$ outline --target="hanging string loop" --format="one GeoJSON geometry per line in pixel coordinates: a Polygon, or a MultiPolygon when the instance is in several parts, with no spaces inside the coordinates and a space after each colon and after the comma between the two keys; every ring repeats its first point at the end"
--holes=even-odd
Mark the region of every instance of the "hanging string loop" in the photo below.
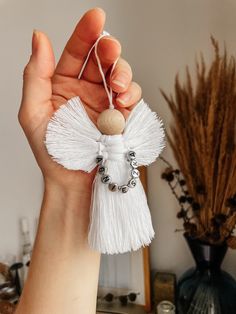
{"type": "MultiPolygon", "coordinates": [[[[103,71],[100,59],[98,55],[98,51],[97,50],[98,44],[101,39],[106,36],[110,36],[110,34],[108,32],[104,31],[103,32],[98,38],[96,41],[90,49],[86,58],[83,64],[80,72],[78,76],[78,79],[81,79],[83,73],[88,62],[90,56],[94,48],[94,51],[97,62],[98,68],[101,75],[104,87],[105,90],[108,97],[109,103],[109,109],[114,109],[113,99],[113,95],[112,88],[108,86],[105,75],[103,71]]],[[[115,67],[117,63],[118,59],[113,63],[110,73],[110,78],[112,74],[115,67]]]]}

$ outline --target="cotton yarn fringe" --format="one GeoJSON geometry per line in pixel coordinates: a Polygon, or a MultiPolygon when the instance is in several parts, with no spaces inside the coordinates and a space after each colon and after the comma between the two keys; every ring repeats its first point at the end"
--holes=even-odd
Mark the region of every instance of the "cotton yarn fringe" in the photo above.
{"type": "MultiPolygon", "coordinates": [[[[55,161],[70,170],[81,170],[89,173],[97,166],[96,158],[99,154],[103,155],[108,172],[113,181],[121,185],[127,182],[130,170],[126,158],[127,151],[135,151],[138,164],[147,166],[156,160],[164,146],[164,129],[161,121],[142,99],[131,112],[127,120],[124,132],[120,135],[102,135],[95,125],[90,119],[79,97],[74,97],[56,111],[48,125],[45,142],[48,152],[55,161]]],[[[140,180],[137,180],[137,185],[126,193],[116,192],[110,192],[106,184],[101,183],[101,176],[97,173],[94,179],[90,213],[90,222],[88,239],[90,247],[100,252],[110,254],[122,253],[138,249],[143,246],[149,245],[154,235],[149,208],[144,190],[140,180]]]]}

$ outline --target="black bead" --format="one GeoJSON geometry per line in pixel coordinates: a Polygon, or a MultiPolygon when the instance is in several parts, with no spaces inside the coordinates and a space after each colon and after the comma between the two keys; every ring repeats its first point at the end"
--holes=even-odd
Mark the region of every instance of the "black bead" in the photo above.
{"type": "Polygon", "coordinates": [[[130,164],[133,168],[137,168],[138,166],[138,164],[136,160],[131,160],[130,164]]]}
{"type": "Polygon", "coordinates": [[[109,183],[109,190],[113,192],[116,192],[118,189],[118,184],[114,183],[109,183]]]}
{"type": "Polygon", "coordinates": [[[127,158],[130,162],[130,160],[134,160],[136,157],[136,153],[133,151],[129,151],[127,154],[127,158]]]}
{"type": "Polygon", "coordinates": [[[181,179],[179,182],[180,185],[183,186],[187,183],[186,182],[184,179],[181,179]]]}
{"type": "Polygon", "coordinates": [[[103,175],[101,179],[102,183],[106,184],[110,183],[111,179],[112,178],[108,175],[103,175]]]}
{"type": "Polygon", "coordinates": [[[133,169],[132,171],[131,169],[131,174],[132,178],[138,178],[140,174],[138,169],[133,169]]]}
{"type": "Polygon", "coordinates": [[[122,185],[120,188],[120,191],[123,193],[127,193],[129,189],[130,188],[126,185],[122,185]]]}
{"type": "Polygon", "coordinates": [[[128,185],[130,188],[134,188],[137,184],[136,180],[135,179],[131,179],[130,181],[129,179],[128,185]]]}
{"type": "Polygon", "coordinates": [[[99,166],[98,170],[99,174],[104,174],[106,172],[107,168],[106,167],[101,165],[102,166],[99,166]]]}
{"type": "Polygon", "coordinates": [[[96,158],[96,163],[101,164],[103,161],[103,156],[102,155],[98,155],[96,158]]]}

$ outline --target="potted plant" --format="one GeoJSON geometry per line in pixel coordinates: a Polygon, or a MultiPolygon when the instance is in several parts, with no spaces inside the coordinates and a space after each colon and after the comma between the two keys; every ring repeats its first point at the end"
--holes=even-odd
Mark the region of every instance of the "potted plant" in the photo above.
{"type": "Polygon", "coordinates": [[[178,286],[177,304],[179,313],[189,314],[200,313],[236,313],[236,283],[230,275],[222,271],[220,267],[228,248],[236,249],[236,238],[234,234],[234,230],[236,223],[236,87],[236,60],[234,56],[228,57],[226,48],[221,56],[218,43],[211,37],[214,48],[214,59],[208,70],[202,57],[196,64],[196,87],[193,89],[192,78],[187,67],[185,83],[181,84],[177,75],[175,82],[175,97],[162,93],[172,113],[174,120],[168,135],[168,139],[180,169],[174,169],[169,163],[162,177],[168,183],[180,206],[177,217],[183,220],[184,236],[196,262],[196,267],[186,272],[179,281],[178,286]]]}

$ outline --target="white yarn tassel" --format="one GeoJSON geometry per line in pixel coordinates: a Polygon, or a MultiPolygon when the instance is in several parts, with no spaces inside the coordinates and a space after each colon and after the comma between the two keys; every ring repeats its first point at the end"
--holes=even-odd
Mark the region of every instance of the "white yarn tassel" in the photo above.
{"type": "MultiPolygon", "coordinates": [[[[121,186],[127,183],[130,178],[130,165],[126,159],[126,153],[132,149],[136,154],[136,159],[139,165],[148,165],[157,158],[164,146],[164,134],[162,123],[142,99],[130,113],[123,135],[103,136],[89,118],[79,97],[74,97],[56,111],[48,125],[45,142],[48,152],[56,162],[68,169],[90,172],[97,166],[96,158],[100,153],[104,158],[107,172],[115,183],[121,186]]],[[[101,176],[97,174],[94,181],[91,203],[91,215],[89,231],[89,243],[92,248],[101,252],[110,254],[121,253],[138,249],[149,244],[154,236],[154,232],[146,197],[141,182],[137,178],[137,185],[133,188],[129,188],[127,193],[109,191],[108,186],[101,182],[101,176]]]]}
{"type": "Polygon", "coordinates": [[[82,170],[86,172],[91,172],[96,166],[96,157],[98,150],[98,146],[97,142],[101,136],[100,132],[90,119],[79,97],[74,97],[67,102],[66,104],[61,106],[55,113],[49,122],[47,129],[45,142],[48,152],[56,162],[68,169],[73,170],[82,170]]]}
{"type": "MultiPolygon", "coordinates": [[[[91,206],[91,214],[89,234],[89,243],[92,248],[101,252],[101,253],[114,254],[127,252],[132,250],[136,250],[143,246],[149,245],[154,235],[150,214],[145,193],[142,184],[138,178],[135,188],[130,188],[128,192],[124,194],[120,192],[112,192],[108,190],[108,186],[101,182],[101,176],[97,173],[94,183],[93,190],[93,194],[91,206]]],[[[126,151],[124,151],[124,144],[122,135],[118,136],[104,136],[103,143],[106,142],[105,149],[102,154],[106,157],[106,151],[109,152],[105,165],[109,174],[112,178],[112,180],[120,185],[124,184],[129,180],[130,167],[126,160],[126,151]],[[112,151],[115,149],[123,154],[117,154],[112,151]]]]}
{"type": "Polygon", "coordinates": [[[123,134],[126,145],[135,151],[137,156],[136,158],[139,165],[144,165],[146,166],[154,162],[160,154],[163,149],[165,145],[164,137],[165,137],[163,124],[161,119],[157,115],[157,114],[150,109],[147,103],[146,104],[142,98],[131,112],[126,122],[126,126],[123,134]]]}
{"type": "MultiPolygon", "coordinates": [[[[155,113],[151,111],[147,104],[142,100],[134,107],[127,120],[123,135],[106,136],[101,133],[89,118],[79,97],[74,97],[57,110],[49,122],[47,130],[45,142],[48,152],[56,162],[68,169],[90,172],[97,166],[96,157],[101,154],[105,161],[107,172],[111,177],[113,182],[121,186],[129,182],[131,167],[126,158],[126,153],[134,150],[138,165],[149,165],[158,157],[164,146],[164,132],[162,123],[155,113]]],[[[135,187],[129,188],[127,193],[109,191],[108,186],[101,182],[101,176],[97,174],[94,181],[91,203],[91,215],[88,241],[92,248],[101,252],[110,254],[121,253],[138,249],[149,244],[154,236],[154,231],[145,193],[139,178],[135,187]]],[[[108,88],[97,51],[98,42],[108,33],[103,33],[96,41],[89,51],[78,77],[80,79],[93,49],[103,81],[104,87],[110,103],[109,107],[113,110],[112,88],[108,88]]],[[[115,67],[116,62],[112,66],[110,76],[115,67]]]]}
{"type": "MultiPolygon", "coordinates": [[[[91,222],[89,234],[89,242],[91,247],[103,253],[113,254],[126,252],[132,250],[136,250],[143,246],[148,245],[154,236],[150,213],[148,208],[146,196],[141,183],[139,180],[135,188],[130,188],[126,194],[115,193],[107,191],[107,186],[101,183],[100,176],[97,175],[94,182],[93,199],[91,207],[91,222]]],[[[128,163],[126,161],[126,154],[124,153],[117,158],[113,153],[111,147],[122,153],[124,149],[129,150],[134,150],[136,154],[136,159],[139,165],[148,165],[154,161],[160,154],[164,146],[164,131],[162,122],[142,99],[132,111],[126,123],[124,134],[119,136],[104,136],[103,141],[107,151],[108,160],[106,162],[106,166],[113,181],[121,185],[127,182],[130,171],[128,163]],[[120,143],[116,142],[119,137],[120,143]]]]}

